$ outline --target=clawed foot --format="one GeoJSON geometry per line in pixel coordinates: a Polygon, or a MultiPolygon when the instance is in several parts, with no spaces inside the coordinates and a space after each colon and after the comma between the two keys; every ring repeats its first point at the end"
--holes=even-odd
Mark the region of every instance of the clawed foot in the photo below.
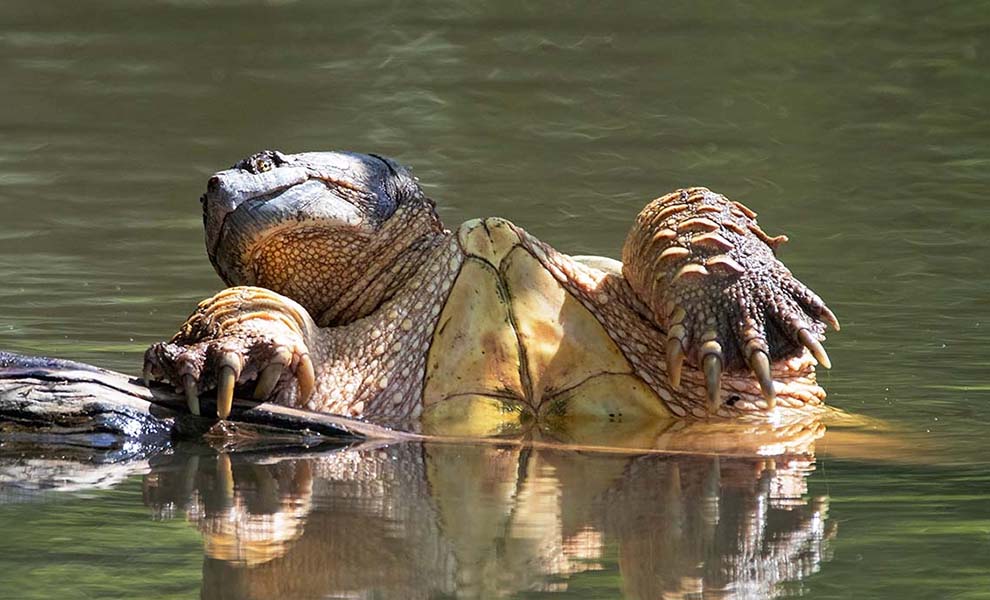
{"type": "Polygon", "coordinates": [[[185,394],[191,414],[200,415],[200,394],[216,388],[218,418],[229,417],[235,391],[253,388],[251,394],[257,400],[271,399],[285,404],[304,405],[316,386],[314,365],[306,341],[315,329],[315,325],[302,307],[287,298],[263,288],[237,287],[227,289],[202,302],[172,340],[152,345],[145,354],[144,375],[146,381],[165,380],[185,394]]]}
{"type": "Polygon", "coordinates": [[[719,295],[696,294],[698,288],[688,289],[675,285],[667,314],[667,361],[672,385],[677,389],[685,359],[689,358],[703,370],[711,411],[718,410],[722,371],[749,368],[755,374],[762,393],[771,409],[775,403],[774,383],[771,373],[771,364],[807,348],[822,367],[831,368],[831,362],[822,344],[826,323],[838,331],[840,323],[817,295],[796,279],[778,262],[781,271],[759,282],[740,280],[739,285],[731,285],[719,295]]]}
{"type": "Polygon", "coordinates": [[[837,318],[814,292],[797,280],[775,256],[775,249],[787,240],[786,236],[769,237],[759,226],[751,209],[701,187],[678,191],[652,202],[641,214],[624,250],[625,274],[646,299],[652,311],[667,331],[666,351],[670,384],[678,390],[685,360],[697,365],[704,372],[710,413],[719,408],[722,373],[749,368],[755,374],[769,407],[775,406],[775,391],[770,365],[808,349],[822,367],[831,367],[822,343],[826,323],[839,330],[837,318]]]}

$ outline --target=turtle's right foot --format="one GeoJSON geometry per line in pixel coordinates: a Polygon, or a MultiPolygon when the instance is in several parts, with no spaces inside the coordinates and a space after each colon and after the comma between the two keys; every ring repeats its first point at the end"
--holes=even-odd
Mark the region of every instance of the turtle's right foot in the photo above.
{"type": "Polygon", "coordinates": [[[270,399],[287,405],[304,406],[315,388],[315,369],[308,342],[317,331],[317,327],[304,308],[292,300],[266,289],[254,287],[235,287],[224,290],[201,303],[172,340],[152,345],[144,355],[144,380],[165,380],[186,396],[190,412],[200,414],[200,394],[216,388],[218,417],[224,419],[230,414],[235,391],[239,388],[253,389],[252,396],[258,400],[270,399]]]}
{"type": "Polygon", "coordinates": [[[670,384],[677,390],[685,360],[703,371],[710,415],[720,408],[722,372],[750,370],[755,375],[768,408],[774,407],[776,391],[771,368],[807,351],[826,369],[831,363],[821,343],[826,323],[838,331],[838,320],[819,297],[796,278],[775,256],[776,247],[787,241],[786,236],[770,237],[757,225],[755,212],[703,187],[680,190],[653,201],[640,213],[623,249],[623,273],[640,298],[649,306],[657,323],[667,331],[666,354],[670,384]]]}

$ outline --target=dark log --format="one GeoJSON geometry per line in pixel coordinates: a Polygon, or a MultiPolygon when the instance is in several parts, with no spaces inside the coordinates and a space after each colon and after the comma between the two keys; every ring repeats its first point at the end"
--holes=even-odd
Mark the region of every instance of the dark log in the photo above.
{"type": "MultiPolygon", "coordinates": [[[[145,450],[166,446],[176,438],[204,438],[224,446],[277,445],[297,445],[309,446],[361,439],[408,439],[418,437],[348,418],[236,398],[229,420],[219,424],[213,419],[192,416],[186,411],[184,397],[167,386],[155,383],[148,388],[141,379],[77,362],[0,352],[0,449],[9,454],[16,445],[35,444],[50,446],[121,448],[127,443],[136,443],[145,450]]],[[[203,397],[202,405],[205,415],[215,410],[212,399],[203,397]]]]}

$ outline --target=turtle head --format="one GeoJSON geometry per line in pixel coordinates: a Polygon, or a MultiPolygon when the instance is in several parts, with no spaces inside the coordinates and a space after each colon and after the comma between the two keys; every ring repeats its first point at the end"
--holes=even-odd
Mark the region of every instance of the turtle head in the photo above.
{"type": "Polygon", "coordinates": [[[392,254],[422,237],[443,231],[432,201],[428,199],[410,172],[398,163],[382,156],[345,152],[323,152],[288,154],[266,149],[236,163],[232,168],[213,174],[201,199],[208,255],[217,272],[227,285],[253,285],[268,288],[298,301],[317,318],[359,279],[391,266],[375,259],[386,246],[392,254]]]}

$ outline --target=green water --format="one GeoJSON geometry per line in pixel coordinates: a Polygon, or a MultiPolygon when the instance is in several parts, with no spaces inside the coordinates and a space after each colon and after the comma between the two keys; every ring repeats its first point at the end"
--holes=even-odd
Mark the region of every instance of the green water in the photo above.
{"type": "Polygon", "coordinates": [[[618,457],[562,452],[416,446],[330,451],[315,455],[238,457],[227,486],[217,457],[201,448],[122,465],[119,472],[71,466],[52,455],[29,464],[4,456],[0,512],[0,598],[177,597],[628,597],[990,598],[990,363],[985,352],[990,316],[990,112],[990,5],[985,2],[677,3],[256,2],[175,0],[168,2],[3,2],[0,14],[0,349],[54,355],[136,373],[145,347],[171,334],[198,301],[220,288],[203,251],[198,198],[210,173],[258,150],[350,149],[386,153],[413,167],[450,225],[475,216],[503,215],[568,253],[616,255],[633,216],[649,199],[677,187],[704,184],[759,210],[763,227],[792,237],[781,255],[794,272],[828,300],[844,325],[827,343],[835,369],[821,376],[833,405],[891,423],[913,442],[883,456],[874,450],[772,462],[694,457],[618,457]]]}

